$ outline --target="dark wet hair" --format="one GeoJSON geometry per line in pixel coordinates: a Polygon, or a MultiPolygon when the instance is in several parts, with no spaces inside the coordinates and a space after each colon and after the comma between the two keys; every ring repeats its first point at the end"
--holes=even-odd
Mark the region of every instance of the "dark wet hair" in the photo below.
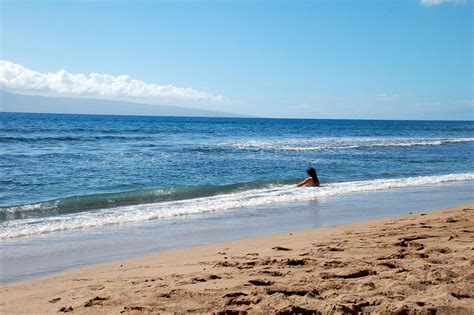
{"type": "Polygon", "coordinates": [[[309,167],[307,170],[307,174],[312,177],[312,178],[315,183],[318,182],[319,182],[316,172],[316,171],[313,167],[309,167]]]}

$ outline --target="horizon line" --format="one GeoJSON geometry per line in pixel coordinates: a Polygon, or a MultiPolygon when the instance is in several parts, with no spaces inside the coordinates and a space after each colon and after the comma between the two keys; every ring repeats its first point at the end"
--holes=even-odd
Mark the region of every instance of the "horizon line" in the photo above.
{"type": "Polygon", "coordinates": [[[105,114],[83,113],[69,113],[53,112],[55,113],[47,112],[20,112],[4,111],[0,109],[0,114],[30,114],[53,115],[67,115],[90,116],[102,116],[147,117],[159,117],[182,118],[196,118],[219,119],[225,118],[226,119],[242,119],[244,120],[249,119],[272,120],[318,120],[325,121],[323,120],[346,121],[409,121],[414,122],[418,121],[423,122],[474,122],[474,119],[469,120],[445,119],[390,119],[368,118],[312,118],[278,117],[270,117],[250,116],[246,117],[224,116],[198,116],[176,115],[160,115],[126,114],[105,114]]]}

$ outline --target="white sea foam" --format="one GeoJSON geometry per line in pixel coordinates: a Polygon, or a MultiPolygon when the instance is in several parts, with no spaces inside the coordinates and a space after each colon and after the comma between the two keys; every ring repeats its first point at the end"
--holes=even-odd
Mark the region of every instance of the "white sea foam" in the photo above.
{"type": "Polygon", "coordinates": [[[307,151],[352,149],[366,147],[400,147],[423,146],[432,146],[457,143],[474,142],[474,138],[390,138],[368,137],[352,137],[348,138],[340,137],[325,137],[327,138],[301,139],[297,138],[285,139],[277,139],[255,140],[246,141],[235,143],[225,143],[221,145],[228,145],[232,148],[240,150],[260,150],[283,151],[307,151]]]}
{"type": "Polygon", "coordinates": [[[366,192],[389,189],[436,184],[455,181],[474,181],[474,173],[462,173],[437,176],[427,176],[396,179],[382,179],[336,183],[328,184],[318,188],[311,188],[305,189],[297,188],[293,185],[273,186],[208,197],[140,205],[118,207],[89,212],[43,218],[27,219],[7,221],[2,224],[0,232],[0,239],[6,239],[52,232],[135,222],[210,212],[218,212],[246,207],[253,207],[271,204],[310,200],[356,192],[366,192]]]}

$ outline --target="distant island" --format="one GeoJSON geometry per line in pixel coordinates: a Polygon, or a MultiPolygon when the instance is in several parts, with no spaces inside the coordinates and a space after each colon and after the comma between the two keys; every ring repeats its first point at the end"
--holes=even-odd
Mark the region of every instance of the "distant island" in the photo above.
{"type": "Polygon", "coordinates": [[[209,117],[248,117],[246,116],[225,112],[199,109],[186,107],[162,105],[156,105],[140,103],[86,98],[60,97],[54,97],[18,94],[0,90],[0,112],[46,113],[79,114],[120,115],[135,115],[158,116],[186,116],[209,117]]]}

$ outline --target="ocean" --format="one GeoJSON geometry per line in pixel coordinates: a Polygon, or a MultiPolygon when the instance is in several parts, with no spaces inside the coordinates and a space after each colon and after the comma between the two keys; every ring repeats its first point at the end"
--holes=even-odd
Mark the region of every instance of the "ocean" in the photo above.
{"type": "MultiPolygon", "coordinates": [[[[133,245],[140,241],[142,247],[154,251],[157,247],[148,247],[132,232],[151,229],[167,236],[166,248],[173,248],[177,244],[190,245],[202,226],[213,227],[221,217],[231,218],[236,227],[251,213],[269,220],[280,218],[269,227],[260,231],[267,233],[308,226],[286,224],[299,216],[300,223],[311,216],[311,226],[320,226],[318,222],[339,223],[328,219],[332,213],[321,211],[330,201],[334,213],[344,216],[335,209],[359,204],[360,211],[351,212],[344,222],[399,213],[405,203],[420,210],[425,206],[433,206],[434,200],[448,200],[455,203],[472,201],[474,130],[474,121],[309,120],[299,119],[227,118],[117,116],[9,113],[0,113],[1,172],[0,199],[0,246],[4,254],[1,262],[4,267],[19,259],[19,247],[31,256],[31,244],[41,243],[42,248],[53,248],[51,241],[72,237],[93,242],[107,235],[108,240],[116,239],[124,230],[135,237],[124,257],[132,252],[133,245]],[[316,167],[321,184],[319,188],[297,188],[294,184],[306,177],[306,170],[308,166],[316,167]],[[190,240],[172,238],[173,232],[184,228],[190,240]],[[294,206],[304,207],[305,211],[299,212],[294,206]],[[453,200],[453,191],[460,194],[453,200]],[[398,210],[388,213],[389,208],[398,210]]],[[[227,234],[224,228],[213,234],[213,239],[227,239],[219,234],[227,234]]],[[[235,236],[253,235],[257,226],[248,231],[235,236]]],[[[4,272],[2,280],[18,279],[4,272]]],[[[116,253],[107,257],[121,256],[116,253]]]]}

